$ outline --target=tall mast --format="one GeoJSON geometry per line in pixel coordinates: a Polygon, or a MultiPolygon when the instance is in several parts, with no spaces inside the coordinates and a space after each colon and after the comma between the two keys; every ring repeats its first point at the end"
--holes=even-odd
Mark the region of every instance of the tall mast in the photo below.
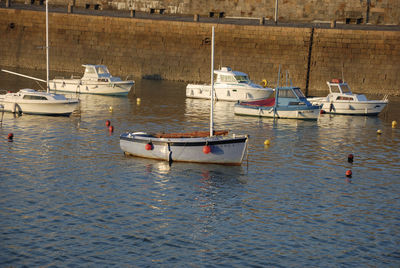
{"type": "Polygon", "coordinates": [[[46,81],[47,85],[46,89],[48,94],[49,92],[49,36],[48,27],[49,29],[48,20],[48,1],[50,0],[46,0],[46,81]]]}
{"type": "Polygon", "coordinates": [[[213,136],[214,133],[213,128],[213,112],[214,94],[214,26],[212,26],[212,35],[211,54],[211,98],[210,119],[210,136],[213,136]]]}

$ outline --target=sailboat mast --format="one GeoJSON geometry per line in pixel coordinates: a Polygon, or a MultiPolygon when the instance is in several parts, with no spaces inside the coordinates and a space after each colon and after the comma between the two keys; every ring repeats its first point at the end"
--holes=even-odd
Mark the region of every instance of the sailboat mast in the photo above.
{"type": "Polygon", "coordinates": [[[47,86],[46,89],[48,94],[49,92],[49,36],[48,27],[49,29],[48,20],[48,1],[50,0],[46,0],[46,82],[47,86]]]}
{"type": "Polygon", "coordinates": [[[212,35],[211,54],[211,98],[210,119],[210,136],[213,136],[214,132],[213,127],[213,114],[214,96],[214,26],[212,26],[212,35]]]}

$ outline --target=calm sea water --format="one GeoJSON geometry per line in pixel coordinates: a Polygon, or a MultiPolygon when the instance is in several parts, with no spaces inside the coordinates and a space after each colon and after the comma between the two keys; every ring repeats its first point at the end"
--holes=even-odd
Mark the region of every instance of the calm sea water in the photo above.
{"type": "MultiPolygon", "coordinates": [[[[217,102],[215,106],[215,124],[217,129],[228,129],[236,133],[251,135],[248,157],[240,167],[178,163],[169,164],[164,162],[124,156],[119,147],[119,135],[126,130],[139,131],[188,131],[208,128],[209,101],[185,99],[185,83],[139,80],[128,98],[81,95],[80,110],[70,117],[20,116],[5,114],[0,131],[0,267],[61,266],[210,267],[400,267],[400,127],[392,128],[391,122],[396,119],[400,123],[400,100],[393,97],[386,113],[378,117],[323,116],[316,122],[289,120],[276,120],[234,116],[232,103],[217,102]],[[115,130],[111,135],[104,124],[109,119],[115,130]],[[7,135],[14,132],[14,142],[7,142],[7,135]],[[347,156],[354,153],[354,163],[347,163],[347,156]],[[353,173],[352,179],[346,178],[345,172],[350,169],[353,173]],[[270,146],[264,146],[265,139],[270,139],[270,146]],[[382,129],[383,134],[377,135],[377,129],[382,129]]],[[[30,85],[31,82],[1,75],[0,88],[13,90],[30,85]]]]}

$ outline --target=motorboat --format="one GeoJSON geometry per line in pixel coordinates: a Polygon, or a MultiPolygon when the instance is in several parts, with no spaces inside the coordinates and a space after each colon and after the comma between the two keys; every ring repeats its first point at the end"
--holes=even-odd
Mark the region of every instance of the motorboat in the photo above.
{"type": "Polygon", "coordinates": [[[323,112],[332,114],[355,115],[377,115],[385,108],[388,103],[387,95],[381,100],[368,100],[364,94],[353,94],[348,84],[340,79],[333,79],[327,82],[329,89],[329,93],[327,97],[322,97],[308,98],[308,101],[315,105],[321,105],[323,112]]]}
{"type": "Polygon", "coordinates": [[[48,1],[46,1],[46,65],[47,79],[45,80],[38,79],[28,76],[5,70],[2,71],[47,83],[47,91],[37,91],[33,89],[22,89],[15,93],[9,92],[0,95],[0,104],[4,107],[3,111],[22,114],[54,115],[68,116],[79,106],[79,99],[68,98],[60,94],[53,94],[49,92],[49,53],[48,24],[48,1]]]}
{"type": "Polygon", "coordinates": [[[186,162],[205,163],[232,165],[239,165],[241,164],[248,146],[248,135],[241,135],[229,134],[228,131],[214,131],[213,123],[214,85],[214,78],[213,74],[214,66],[214,25],[212,31],[211,62],[211,91],[210,98],[211,102],[210,111],[210,127],[209,131],[199,131],[188,133],[162,133],[154,134],[146,132],[127,132],[120,135],[120,147],[125,154],[146,158],[164,160],[170,163],[174,161],[186,162]]]}
{"type": "MultiPolygon", "coordinates": [[[[231,67],[222,67],[218,70],[215,70],[214,73],[216,77],[214,88],[215,100],[230,101],[247,101],[268,98],[274,92],[272,88],[265,87],[265,88],[260,85],[254,83],[250,80],[248,75],[245,73],[237,71],[232,71],[231,67]]],[[[186,88],[186,97],[190,98],[211,99],[211,85],[192,84],[188,84],[186,88]]]]}
{"type": "Polygon", "coordinates": [[[43,91],[37,91],[33,89],[22,89],[15,93],[9,92],[5,94],[0,94],[0,104],[5,108],[3,108],[5,112],[9,112],[21,114],[53,115],[68,116],[77,108],[79,104],[79,100],[77,99],[66,98],[65,95],[48,93],[43,91]]]}
{"type": "Polygon", "coordinates": [[[320,113],[320,106],[311,104],[305,97],[300,88],[291,86],[286,87],[277,87],[275,97],[261,100],[245,102],[239,102],[234,105],[234,113],[237,115],[243,115],[263,117],[283,118],[294,119],[300,119],[317,120],[320,113]]]}
{"type": "Polygon", "coordinates": [[[85,69],[83,77],[79,77],[71,76],[71,78],[65,78],[61,77],[50,80],[50,91],[56,91],[69,92],[85,94],[116,95],[120,95],[125,96],[129,93],[135,82],[132,80],[123,80],[119,77],[115,77],[111,75],[108,69],[105,65],[98,65],[86,64],[82,65],[85,69]]]}

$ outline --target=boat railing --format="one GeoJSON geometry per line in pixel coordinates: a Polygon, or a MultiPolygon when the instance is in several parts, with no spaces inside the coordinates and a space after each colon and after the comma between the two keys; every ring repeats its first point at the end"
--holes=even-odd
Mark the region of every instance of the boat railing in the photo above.
{"type": "Polygon", "coordinates": [[[125,79],[125,81],[129,80],[133,80],[133,77],[135,76],[131,75],[127,75],[125,79]]]}

